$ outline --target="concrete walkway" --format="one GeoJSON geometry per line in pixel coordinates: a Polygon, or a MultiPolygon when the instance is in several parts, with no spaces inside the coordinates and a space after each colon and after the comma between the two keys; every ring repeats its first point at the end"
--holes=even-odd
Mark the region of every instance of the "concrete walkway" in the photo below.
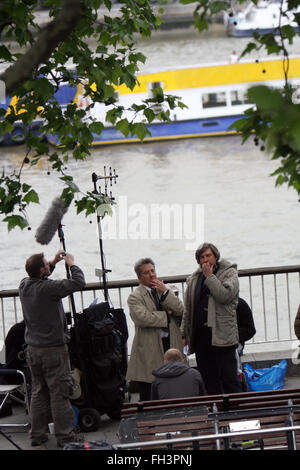
{"type": "MultiPolygon", "coordinates": [[[[13,413],[11,416],[0,418],[0,432],[3,432],[10,438],[23,450],[39,451],[42,450],[62,450],[57,448],[55,436],[51,434],[48,434],[49,440],[44,444],[39,447],[32,448],[28,433],[29,427],[20,428],[6,427],[1,427],[1,424],[6,423],[17,424],[24,424],[28,423],[28,418],[22,405],[13,405],[13,413]]],[[[120,420],[111,420],[107,415],[103,415],[101,421],[101,425],[98,431],[84,434],[80,433],[84,440],[85,441],[104,440],[111,444],[115,444],[119,443],[118,434],[120,420]]],[[[12,443],[7,440],[5,436],[0,434],[0,450],[18,450],[12,443]]]]}

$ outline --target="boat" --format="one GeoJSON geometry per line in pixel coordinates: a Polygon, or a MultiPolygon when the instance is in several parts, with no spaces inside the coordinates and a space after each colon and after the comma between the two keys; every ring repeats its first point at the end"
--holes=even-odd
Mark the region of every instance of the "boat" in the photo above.
{"type": "MultiPolygon", "coordinates": [[[[247,101],[246,91],[249,87],[259,84],[266,84],[282,88],[284,81],[282,59],[268,59],[260,61],[201,65],[162,70],[150,73],[144,73],[137,76],[138,83],[132,91],[124,85],[116,87],[115,95],[117,99],[116,105],[122,106],[127,110],[134,102],[138,105],[151,96],[153,88],[161,87],[165,93],[180,96],[182,101],[187,107],[183,109],[177,108],[170,112],[170,122],[162,122],[157,119],[147,126],[151,134],[144,137],[144,142],[173,140],[177,139],[234,134],[234,130],[229,128],[237,119],[245,117],[244,112],[253,105],[247,101]]],[[[139,138],[135,135],[124,136],[121,131],[105,122],[106,113],[114,106],[97,103],[89,111],[89,118],[106,123],[101,135],[93,134],[93,145],[118,144],[132,142],[140,142],[139,138]]],[[[56,97],[63,108],[70,102],[75,102],[79,108],[87,108],[90,103],[90,97],[83,94],[83,88],[81,84],[75,88],[71,88],[68,84],[63,84],[56,97]]],[[[300,82],[300,57],[290,58],[289,79],[297,87],[300,82]]],[[[57,146],[61,145],[57,136],[47,134],[48,143],[57,146]]],[[[155,113],[164,109],[164,104],[156,104],[155,113]]],[[[128,111],[124,117],[133,120],[133,113],[128,111]]]]}
{"type": "Polygon", "coordinates": [[[288,11],[288,1],[258,1],[257,6],[250,2],[248,6],[243,10],[236,13],[233,12],[224,14],[224,22],[228,36],[237,37],[245,37],[252,36],[255,31],[261,34],[273,33],[278,34],[279,32],[279,23],[281,27],[283,26],[290,25],[297,31],[299,30],[298,26],[294,19],[294,13],[298,13],[300,11],[300,7],[298,7],[292,11],[288,11]],[[282,11],[287,12],[280,17],[280,12],[281,2],[282,4],[282,11]]]}
{"type": "MultiPolygon", "coordinates": [[[[146,124],[150,134],[145,136],[144,142],[160,141],[235,134],[236,130],[228,128],[237,120],[245,116],[244,112],[253,105],[247,100],[247,88],[259,84],[266,84],[276,87],[281,87],[285,84],[282,59],[267,59],[262,60],[239,61],[232,63],[216,63],[164,69],[157,71],[141,73],[137,77],[137,84],[132,91],[124,84],[115,88],[115,103],[108,105],[97,103],[91,108],[91,97],[84,94],[84,87],[82,83],[72,87],[69,83],[62,83],[55,94],[55,98],[64,111],[70,103],[75,103],[79,109],[87,110],[87,123],[94,121],[105,123],[101,134],[93,133],[93,140],[91,145],[103,145],[141,142],[137,135],[125,135],[118,129],[111,124],[105,121],[106,113],[116,106],[121,106],[125,109],[123,117],[136,123],[145,121],[145,117],[136,115],[135,111],[128,110],[133,104],[141,105],[145,99],[152,97],[154,88],[161,88],[166,95],[179,96],[186,107],[178,107],[170,112],[170,121],[162,122],[156,117],[150,124],[146,124]]],[[[24,142],[24,128],[21,121],[17,121],[12,131],[0,136],[0,144],[14,144],[24,142]]],[[[300,83],[300,57],[291,57],[289,65],[289,81],[297,88],[300,83]]],[[[50,144],[57,147],[61,145],[58,135],[48,134],[42,136],[50,144]]],[[[43,123],[42,119],[38,117],[31,125],[32,132],[36,135],[40,133],[40,128],[43,123]]],[[[16,107],[16,98],[7,98],[4,107],[9,114],[11,106],[16,107]]],[[[166,109],[164,103],[155,103],[153,110],[156,116],[166,109]]]]}

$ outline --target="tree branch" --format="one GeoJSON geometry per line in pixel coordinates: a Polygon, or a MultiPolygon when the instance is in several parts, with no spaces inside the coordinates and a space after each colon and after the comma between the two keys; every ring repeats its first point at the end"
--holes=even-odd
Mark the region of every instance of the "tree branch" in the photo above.
{"type": "Polygon", "coordinates": [[[60,43],[66,40],[75,28],[78,22],[85,12],[84,3],[80,0],[65,0],[61,10],[53,21],[47,24],[39,33],[34,44],[30,47],[26,53],[22,56],[0,76],[0,80],[5,81],[6,91],[7,95],[13,95],[14,91],[27,80],[31,78],[34,70],[39,65],[46,62],[49,58],[54,50],[58,47],[60,43]]]}

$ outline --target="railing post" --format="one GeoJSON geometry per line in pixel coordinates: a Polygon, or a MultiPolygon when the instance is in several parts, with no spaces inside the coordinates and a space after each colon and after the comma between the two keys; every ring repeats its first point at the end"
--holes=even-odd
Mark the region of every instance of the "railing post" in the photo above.
{"type": "Polygon", "coordinates": [[[265,340],[267,343],[267,327],[266,318],[265,301],[264,283],[264,277],[265,276],[261,275],[262,293],[263,312],[264,324],[265,340]]]}
{"type": "Polygon", "coordinates": [[[274,274],[274,283],[275,301],[275,306],[276,318],[277,334],[277,338],[279,341],[279,324],[278,307],[277,289],[276,276],[276,274],[274,274]]]}
{"type": "Polygon", "coordinates": [[[288,273],[286,273],[286,277],[287,291],[287,299],[288,311],[289,327],[290,335],[290,339],[292,338],[291,321],[291,317],[290,300],[289,283],[288,273]]]}
{"type": "Polygon", "coordinates": [[[119,307],[122,308],[122,299],[121,292],[121,288],[118,289],[119,299],[119,307]]]}
{"type": "Polygon", "coordinates": [[[249,289],[250,301],[250,305],[252,311],[253,309],[253,304],[252,289],[252,281],[251,276],[248,277],[249,281],[249,289]]]}
{"type": "Polygon", "coordinates": [[[1,308],[2,324],[2,328],[3,340],[4,340],[6,336],[5,323],[4,306],[4,301],[2,297],[1,300],[1,308]]]}

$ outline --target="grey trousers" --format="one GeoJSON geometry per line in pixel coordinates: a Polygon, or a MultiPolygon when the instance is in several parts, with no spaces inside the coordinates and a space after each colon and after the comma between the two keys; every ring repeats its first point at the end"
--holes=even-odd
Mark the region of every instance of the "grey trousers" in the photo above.
{"type": "Polygon", "coordinates": [[[48,423],[51,416],[54,423],[55,435],[57,439],[64,439],[72,436],[74,432],[74,427],[75,415],[72,407],[69,398],[72,393],[72,388],[73,384],[71,374],[69,358],[67,345],[59,347],[42,348],[38,347],[28,346],[26,352],[27,363],[30,369],[32,381],[32,390],[30,407],[31,423],[31,438],[34,439],[44,436],[48,431],[48,423]]]}

